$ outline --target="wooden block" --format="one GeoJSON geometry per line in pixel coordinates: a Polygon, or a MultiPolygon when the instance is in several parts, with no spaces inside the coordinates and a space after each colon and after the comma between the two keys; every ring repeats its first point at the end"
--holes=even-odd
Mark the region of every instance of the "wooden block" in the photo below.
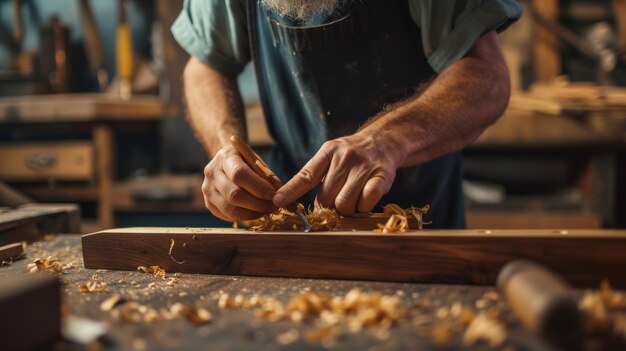
{"type": "Polygon", "coordinates": [[[396,234],[376,234],[369,231],[304,233],[300,232],[271,232],[257,233],[244,230],[220,228],[123,228],[83,235],[82,243],[85,268],[98,269],[136,270],[138,266],[158,265],[168,272],[177,272],[278,277],[362,280],[408,282],[494,284],[499,270],[509,261],[521,258],[533,260],[553,270],[575,285],[596,287],[604,277],[619,287],[626,287],[626,275],[622,274],[626,263],[626,231],[610,230],[446,230],[439,231],[427,230],[396,234]]]}
{"type": "Polygon", "coordinates": [[[11,244],[0,247],[0,262],[7,260],[13,259],[23,254],[23,252],[24,252],[22,243],[13,243],[15,244],[11,244]]]}
{"type": "Polygon", "coordinates": [[[73,204],[28,204],[12,211],[0,213],[0,244],[14,243],[24,241],[33,241],[38,240],[40,236],[48,234],[63,233],[80,233],[80,212],[78,206],[73,204]]]}
{"type": "Polygon", "coordinates": [[[47,349],[51,348],[52,344],[60,335],[61,326],[60,305],[60,284],[57,277],[46,274],[30,274],[3,278],[0,287],[0,310],[2,314],[0,321],[0,339],[3,350],[12,350],[16,351],[29,350],[36,348],[47,349]]]}

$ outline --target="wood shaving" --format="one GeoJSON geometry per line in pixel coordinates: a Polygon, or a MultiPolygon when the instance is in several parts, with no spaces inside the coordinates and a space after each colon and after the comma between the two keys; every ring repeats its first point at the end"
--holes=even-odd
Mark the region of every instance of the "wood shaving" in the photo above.
{"type": "Polygon", "coordinates": [[[176,260],[172,255],[172,252],[175,245],[175,243],[174,239],[171,239],[171,244],[169,250],[169,256],[172,260],[178,264],[184,264],[186,262],[185,260],[181,261],[176,260]]]}
{"type": "MultiPolygon", "coordinates": [[[[310,291],[306,291],[293,296],[287,303],[283,303],[269,296],[257,295],[246,298],[241,295],[231,296],[227,294],[221,294],[218,300],[218,308],[252,308],[256,317],[268,321],[290,320],[296,324],[311,319],[317,327],[305,334],[305,340],[319,342],[324,346],[332,344],[339,334],[339,325],[353,333],[357,333],[366,328],[376,331],[387,330],[400,322],[405,316],[405,309],[400,306],[400,297],[396,295],[384,295],[378,292],[363,293],[359,288],[354,288],[343,296],[332,296],[310,291]]],[[[380,335],[383,339],[388,333],[381,332],[380,335]]]]}
{"type": "Polygon", "coordinates": [[[58,273],[60,273],[67,269],[73,268],[73,263],[68,263],[64,264],[61,260],[57,259],[53,259],[50,255],[47,259],[35,259],[34,262],[28,264],[26,268],[26,273],[32,273],[40,271],[52,271],[58,273]]]}
{"type": "Polygon", "coordinates": [[[194,324],[199,325],[205,324],[211,321],[212,317],[211,313],[207,310],[203,308],[194,308],[193,306],[187,305],[180,303],[176,303],[169,309],[173,314],[184,317],[190,322],[194,324]]]}
{"type": "Polygon", "coordinates": [[[125,302],[125,301],[120,295],[116,294],[106,299],[101,303],[100,308],[103,311],[108,312],[118,305],[125,302]]]}
{"type": "Polygon", "coordinates": [[[432,330],[432,334],[431,338],[434,344],[438,346],[447,346],[451,344],[453,337],[453,333],[452,326],[448,324],[436,325],[432,330]]]}
{"type": "Polygon", "coordinates": [[[474,345],[481,341],[487,343],[492,348],[500,347],[505,341],[507,337],[507,333],[503,324],[498,320],[484,313],[481,313],[473,319],[469,325],[463,337],[463,344],[466,346],[474,345]]]}
{"type": "Polygon", "coordinates": [[[78,284],[79,289],[84,293],[101,292],[106,292],[108,287],[106,282],[101,282],[89,281],[84,283],[78,284]]]}
{"type": "Polygon", "coordinates": [[[111,317],[115,320],[133,324],[144,323],[152,323],[164,320],[170,320],[182,317],[191,323],[198,325],[206,324],[212,320],[212,314],[207,310],[203,308],[196,308],[187,304],[175,303],[168,308],[162,308],[159,310],[154,309],[134,301],[128,301],[123,299],[118,295],[114,295],[102,302],[100,309],[106,312],[110,312],[111,317]]]}
{"type": "MultiPolygon", "coordinates": [[[[290,230],[303,230],[303,225],[301,220],[295,213],[283,208],[281,208],[273,213],[264,216],[258,219],[250,221],[243,221],[244,225],[254,231],[267,231],[290,230]]],[[[303,212],[312,226],[312,231],[329,231],[339,227],[340,217],[336,210],[325,208],[318,206],[311,210],[305,210],[303,204],[297,204],[298,208],[303,212]]]]}
{"type": "Polygon", "coordinates": [[[601,282],[600,291],[600,296],[602,300],[606,307],[612,310],[615,309],[620,309],[626,307],[626,295],[623,293],[614,291],[611,285],[607,279],[605,279],[601,282]]]}
{"type": "Polygon", "coordinates": [[[339,329],[335,326],[322,326],[307,331],[304,335],[307,342],[312,343],[320,343],[323,347],[327,348],[331,348],[335,345],[336,341],[340,334],[339,329]]]}
{"type": "Polygon", "coordinates": [[[292,328],[285,332],[278,335],[277,334],[276,340],[276,344],[284,346],[289,345],[294,343],[299,339],[300,335],[297,329],[292,328]]]}
{"type": "Polygon", "coordinates": [[[148,267],[144,266],[140,266],[136,269],[139,271],[147,274],[151,274],[159,278],[164,279],[165,279],[165,275],[166,273],[165,269],[158,267],[160,266],[153,265],[155,266],[150,266],[148,267]]]}
{"type": "Polygon", "coordinates": [[[430,222],[423,222],[423,215],[429,211],[429,204],[421,208],[415,207],[411,207],[404,209],[397,205],[392,203],[383,206],[383,213],[390,216],[388,220],[384,225],[378,223],[378,228],[373,230],[374,232],[383,233],[394,233],[405,232],[409,230],[409,222],[408,218],[412,216],[416,219],[418,227],[417,229],[422,230],[424,224],[430,224],[430,222]]]}

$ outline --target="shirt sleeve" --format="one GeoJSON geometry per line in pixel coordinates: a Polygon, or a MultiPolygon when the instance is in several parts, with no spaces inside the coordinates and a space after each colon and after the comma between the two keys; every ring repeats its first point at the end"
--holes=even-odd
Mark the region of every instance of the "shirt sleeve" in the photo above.
{"type": "Polygon", "coordinates": [[[250,59],[245,1],[241,0],[185,0],[181,12],[173,24],[171,30],[178,43],[191,55],[196,57],[222,73],[233,76],[238,75],[250,59]]]}
{"type": "Polygon", "coordinates": [[[420,27],[424,51],[432,68],[437,72],[441,72],[453,63],[459,60],[471,49],[478,38],[484,34],[493,30],[500,32],[504,31],[507,27],[522,16],[522,8],[516,0],[409,0],[409,8],[412,19],[420,27]]]}

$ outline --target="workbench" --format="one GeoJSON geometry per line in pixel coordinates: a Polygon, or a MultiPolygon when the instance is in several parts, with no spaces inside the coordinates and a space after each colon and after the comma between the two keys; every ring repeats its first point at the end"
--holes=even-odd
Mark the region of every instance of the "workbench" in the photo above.
{"type": "MultiPolygon", "coordinates": [[[[410,322],[391,328],[389,335],[377,336],[366,330],[356,334],[342,333],[333,348],[337,350],[454,350],[458,349],[491,350],[484,344],[464,348],[461,342],[462,333],[455,333],[449,347],[440,348],[432,343],[432,328],[437,322],[441,307],[449,307],[456,301],[475,309],[486,293],[494,291],[493,287],[453,285],[390,283],[332,280],[289,279],[185,274],[176,274],[177,283],[170,286],[163,280],[151,275],[140,272],[91,270],[83,268],[79,235],[58,235],[29,245],[26,249],[26,257],[0,269],[0,281],[8,276],[23,275],[27,265],[37,258],[52,256],[75,266],[58,274],[62,284],[62,299],[70,314],[95,320],[105,321],[110,324],[105,350],[157,350],[175,347],[190,349],[207,348],[219,350],[269,350],[278,348],[277,336],[291,329],[299,330],[300,337],[286,349],[311,350],[324,349],[320,344],[306,342],[302,336],[305,330],[312,327],[305,321],[299,324],[289,321],[270,322],[257,319],[252,310],[232,309],[219,309],[217,301],[222,293],[237,295],[268,294],[284,302],[297,293],[307,289],[336,296],[343,295],[353,288],[358,287],[365,291],[375,291],[399,296],[403,304],[418,314],[420,322],[410,322]],[[131,324],[113,320],[109,313],[99,310],[100,303],[113,294],[118,294],[152,308],[167,307],[177,302],[192,304],[209,310],[213,316],[212,321],[204,325],[194,325],[183,319],[150,323],[131,324]],[[109,291],[100,293],[82,293],[77,285],[91,280],[107,282],[109,291]],[[154,287],[148,287],[153,282],[154,287]]],[[[552,350],[548,346],[522,329],[515,321],[506,307],[499,305],[507,325],[508,339],[502,350],[552,350]]],[[[173,275],[167,272],[167,279],[173,275]]]]}
{"type": "Polygon", "coordinates": [[[116,174],[121,163],[116,158],[118,146],[123,149],[128,145],[118,145],[119,134],[132,133],[134,138],[145,137],[147,131],[155,132],[156,123],[162,118],[164,107],[156,96],[135,96],[126,102],[111,94],[58,94],[52,95],[10,97],[0,97],[0,160],[4,166],[0,170],[0,179],[9,182],[19,190],[39,201],[58,202],[92,202],[97,204],[96,216],[97,222],[91,229],[114,227],[113,200],[112,196],[116,174]]]}

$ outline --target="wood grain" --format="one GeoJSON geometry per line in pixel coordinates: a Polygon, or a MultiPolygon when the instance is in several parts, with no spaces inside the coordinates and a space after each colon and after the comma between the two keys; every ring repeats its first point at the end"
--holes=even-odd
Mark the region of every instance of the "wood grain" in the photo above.
{"type": "Polygon", "coordinates": [[[626,264],[626,231],[608,230],[470,230],[424,231],[396,234],[376,234],[364,231],[311,233],[287,232],[256,233],[243,230],[216,228],[123,228],[89,234],[82,237],[84,263],[86,268],[99,269],[136,270],[138,266],[158,265],[170,272],[177,272],[278,277],[336,279],[407,282],[494,284],[499,269],[511,260],[522,258],[534,260],[555,271],[575,286],[597,286],[604,277],[617,286],[626,287],[626,277],[622,272],[626,264]],[[174,245],[169,255],[172,239],[174,245]]]}

